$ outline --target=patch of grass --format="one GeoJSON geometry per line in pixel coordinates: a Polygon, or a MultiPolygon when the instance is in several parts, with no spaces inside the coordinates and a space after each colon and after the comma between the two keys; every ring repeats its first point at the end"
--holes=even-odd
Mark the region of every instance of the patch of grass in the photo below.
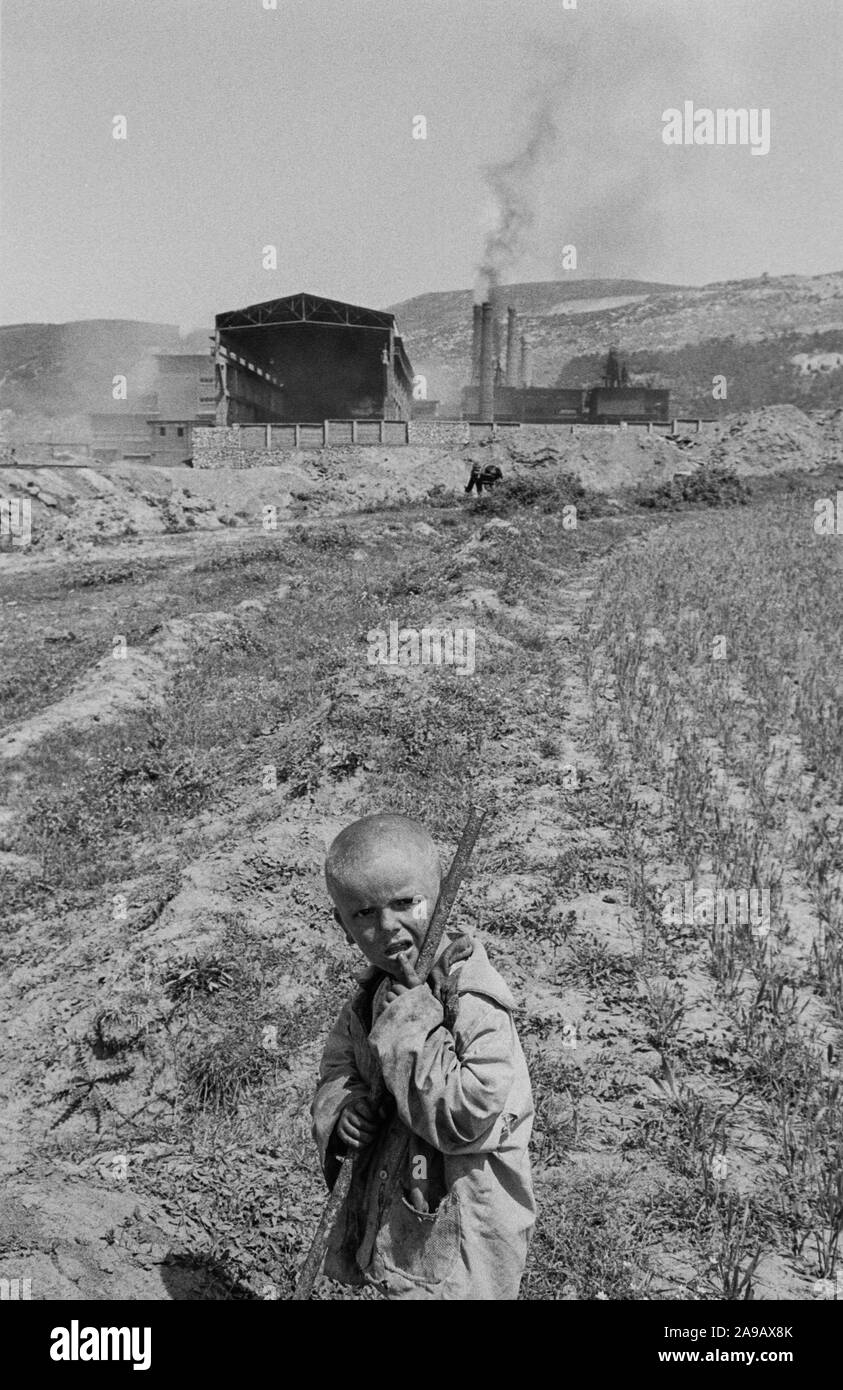
{"type": "Polygon", "coordinates": [[[712,1284],[716,1298],[731,1301],[748,1301],[754,1298],[754,1277],[765,1247],[765,1228],[760,1229],[751,1199],[730,1192],[721,1195],[713,1210],[711,1249],[712,1284]]]}
{"type": "Polygon", "coordinates": [[[634,965],[629,957],[614,953],[602,942],[583,937],[574,939],[571,943],[572,959],[565,967],[565,975],[596,990],[602,989],[610,985],[631,986],[634,973],[634,965]]]}
{"type": "Polygon", "coordinates": [[[671,479],[653,486],[641,485],[632,493],[633,502],[639,507],[662,510],[677,510],[689,505],[701,505],[713,507],[725,507],[746,504],[751,494],[751,488],[738,474],[722,465],[701,466],[690,474],[677,473],[671,479]]]}
{"type": "Polygon", "coordinates": [[[646,1300],[652,1275],[646,1227],[640,1203],[621,1174],[587,1174],[574,1171],[562,1179],[544,1183],[538,1191],[539,1216],[520,1297],[526,1300],[547,1301],[565,1299],[582,1300],[635,1301],[646,1300]]]}
{"type": "Polygon", "coordinates": [[[360,543],[356,533],[346,525],[329,525],[315,527],[293,526],[288,533],[289,539],[296,544],[319,555],[328,554],[334,555],[347,553],[358,547],[360,543]]]}
{"type": "Polygon", "coordinates": [[[211,996],[221,989],[231,988],[235,983],[237,968],[218,951],[211,950],[205,953],[183,957],[170,968],[163,981],[165,992],[174,1003],[184,1002],[191,1003],[197,995],[211,996]]]}
{"type": "Polygon", "coordinates": [[[189,1109],[236,1109],[247,1092],[274,1080],[284,1060],[272,1050],[261,1047],[254,1030],[236,1024],[193,1044],[186,1058],[183,1076],[184,1098],[189,1109]]]}
{"type": "Polygon", "coordinates": [[[576,1147],[582,1136],[583,1123],[581,1112],[582,1102],[587,1093],[587,1083],[583,1068],[569,1059],[558,1057],[542,1046],[529,1049],[528,1060],[535,1110],[532,1146],[535,1162],[546,1167],[557,1166],[565,1155],[576,1147]]]}
{"type": "Polygon", "coordinates": [[[506,477],[489,492],[481,497],[478,504],[488,514],[506,517],[532,509],[548,514],[560,514],[566,506],[575,506],[578,521],[605,515],[609,508],[604,495],[584,486],[577,475],[561,470],[538,472],[506,477]]]}
{"type": "Polygon", "coordinates": [[[645,1011],[648,1025],[647,1040],[658,1052],[667,1053],[676,1045],[686,1010],[685,989],[678,982],[661,979],[650,979],[640,976],[645,998],[645,1011]]]}
{"type": "Polygon", "coordinates": [[[215,778],[208,761],[194,750],[187,750],[168,735],[154,715],[140,715],[98,731],[57,733],[42,745],[27,799],[25,813],[14,840],[19,852],[36,857],[42,865],[41,880],[50,890],[99,885],[130,871],[134,858],[131,843],[116,847],[121,836],[135,834],[151,822],[194,815],[210,798],[215,778]]]}

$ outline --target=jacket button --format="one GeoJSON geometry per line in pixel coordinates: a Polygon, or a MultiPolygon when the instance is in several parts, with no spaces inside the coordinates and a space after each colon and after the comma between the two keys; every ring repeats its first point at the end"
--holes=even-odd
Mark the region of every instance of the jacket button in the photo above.
{"type": "Polygon", "coordinates": [[[380,1181],[386,1181],[388,1177],[388,1173],[387,1170],[381,1170],[379,1174],[380,1181]]]}

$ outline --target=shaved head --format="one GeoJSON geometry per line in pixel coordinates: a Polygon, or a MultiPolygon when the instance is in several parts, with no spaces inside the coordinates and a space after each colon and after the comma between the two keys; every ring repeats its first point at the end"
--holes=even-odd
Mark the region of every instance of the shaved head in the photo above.
{"type": "Polygon", "coordinates": [[[355,885],[366,876],[374,861],[410,864],[436,880],[437,888],[441,880],[441,867],[437,850],[430,834],[422,824],[406,816],[380,813],[366,817],[349,825],[334,839],[328,851],[325,867],[327,886],[333,898],[336,889],[343,890],[355,885]]]}

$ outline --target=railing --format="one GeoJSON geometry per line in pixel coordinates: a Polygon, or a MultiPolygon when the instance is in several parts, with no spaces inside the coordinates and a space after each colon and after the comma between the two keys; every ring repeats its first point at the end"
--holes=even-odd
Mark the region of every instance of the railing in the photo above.
{"type": "Polygon", "coordinates": [[[262,424],[246,424],[238,426],[239,447],[249,449],[298,449],[328,446],[351,445],[405,444],[409,442],[409,428],[407,420],[363,419],[334,419],[317,422],[282,422],[262,424]]]}

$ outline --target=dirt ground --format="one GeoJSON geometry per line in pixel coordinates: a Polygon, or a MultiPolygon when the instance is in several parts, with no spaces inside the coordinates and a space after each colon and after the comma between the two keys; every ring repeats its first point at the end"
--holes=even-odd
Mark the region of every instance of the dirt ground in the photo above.
{"type": "MultiPolygon", "coordinates": [[[[0,681],[0,888],[6,908],[0,1002],[3,1043],[0,1229],[0,1278],[31,1278],[33,1298],[286,1298],[325,1196],[310,1144],[308,1106],[322,1041],[355,967],[328,914],[320,870],[328,842],[349,819],[386,806],[424,818],[448,860],[471,796],[491,808],[455,920],[482,940],[515,993],[538,1108],[532,1152],[540,1217],[522,1296],[528,1299],[744,1298],[828,1298],[841,1219],[824,1206],[843,1168],[822,1114],[840,1114],[840,1000],[833,983],[841,892],[839,763],[798,735],[805,701],[828,711],[840,655],[788,647],[797,691],[772,719],[790,751],[768,796],[746,762],[757,731],[746,710],[749,642],[716,606],[728,584],[695,580],[672,617],[656,576],[704,574],[715,538],[730,555],[780,525],[783,558],[796,516],[810,537],[811,504],[839,467],[840,417],[804,422],[785,407],[733,422],[706,444],[599,436],[551,459],[483,449],[519,478],[570,469],[603,494],[568,532],[551,508],[498,506],[434,492],[461,488],[471,456],[405,461],[398,498],[395,460],[328,483],[301,460],[302,481],[259,470],[228,476],[179,470],[33,470],[31,480],[1,470],[0,486],[28,489],[38,544],[2,556],[7,667],[0,681]],[[662,930],[658,894],[718,879],[718,854],[755,837],[747,865],[779,852],[787,911],[776,917],[776,970],[745,936],[733,971],[695,924],[662,930]],[[746,476],[783,474],[780,490],[733,509],[645,510],[613,496],[623,486],[689,469],[701,454],[746,476]],[[365,633],[392,618],[409,627],[473,625],[477,635],[477,680],[440,667],[369,665],[365,633]],[[687,640],[688,614],[712,604],[700,642],[726,629],[740,648],[727,703],[735,718],[716,733],[703,666],[684,689],[658,656],[687,640]],[[663,746],[697,727],[710,741],[657,766],[645,711],[659,707],[663,746]],[[649,613],[619,599],[653,586],[649,613]],[[278,497],[278,529],[262,530],[259,516],[278,497]],[[283,491],[292,480],[307,495],[298,514],[283,491]],[[711,784],[689,786],[704,762],[711,784]]],[[[826,635],[838,621],[828,549],[812,558],[804,594],[824,596],[826,635]]],[[[741,583],[775,583],[762,556],[741,583]]],[[[318,1298],[350,1296],[322,1280],[318,1298]]]]}

